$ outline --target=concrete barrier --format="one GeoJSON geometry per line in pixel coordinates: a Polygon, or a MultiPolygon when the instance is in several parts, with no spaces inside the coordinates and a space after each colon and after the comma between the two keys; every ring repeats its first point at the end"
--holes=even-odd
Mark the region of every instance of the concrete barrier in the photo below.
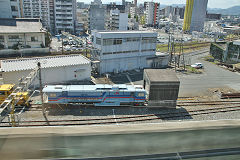
{"type": "Polygon", "coordinates": [[[24,48],[26,49],[14,50],[12,49],[8,49],[0,50],[0,58],[17,57],[37,56],[41,56],[50,55],[50,49],[48,48],[24,48]]]}

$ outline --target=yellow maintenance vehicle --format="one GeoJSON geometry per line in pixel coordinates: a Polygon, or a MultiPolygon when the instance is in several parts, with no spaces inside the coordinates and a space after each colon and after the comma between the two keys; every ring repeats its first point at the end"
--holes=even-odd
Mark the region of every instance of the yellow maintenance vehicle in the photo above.
{"type": "MultiPolygon", "coordinates": [[[[0,86],[0,104],[13,92],[14,88],[15,85],[13,84],[3,84],[1,85],[0,86]]],[[[17,92],[16,97],[16,101],[19,101],[16,104],[16,105],[21,106],[28,106],[30,105],[28,101],[29,96],[29,92],[17,92]]]]}

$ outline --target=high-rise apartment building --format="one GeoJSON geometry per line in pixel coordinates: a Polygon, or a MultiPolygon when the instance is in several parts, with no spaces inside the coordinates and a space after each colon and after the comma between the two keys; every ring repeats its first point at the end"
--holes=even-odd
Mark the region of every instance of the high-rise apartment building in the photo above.
{"type": "Polygon", "coordinates": [[[122,13],[117,9],[113,10],[111,10],[110,13],[110,17],[107,24],[107,29],[110,30],[127,30],[128,28],[128,14],[126,13],[122,13]]]}
{"type": "Polygon", "coordinates": [[[101,5],[98,3],[92,3],[89,8],[89,25],[88,29],[91,30],[104,30],[105,28],[105,8],[101,5]]]}
{"type": "Polygon", "coordinates": [[[1,13],[0,14],[0,18],[17,18],[21,17],[20,12],[19,0],[0,0],[0,9],[1,13]]]}
{"type": "Polygon", "coordinates": [[[44,28],[50,29],[50,19],[49,4],[49,0],[21,0],[21,4],[20,6],[22,7],[21,10],[22,17],[27,18],[40,18],[42,22],[44,28]]]}
{"type": "Polygon", "coordinates": [[[55,5],[55,0],[49,0],[49,9],[50,23],[50,29],[51,33],[55,33],[55,8],[54,10],[55,6],[54,3],[55,5]]]}
{"type": "Polygon", "coordinates": [[[54,32],[59,33],[62,31],[68,32],[71,33],[75,33],[76,15],[76,0],[55,0],[54,3],[55,27],[56,31],[54,32]]]}
{"type": "Polygon", "coordinates": [[[195,31],[202,32],[204,28],[204,23],[206,15],[207,6],[208,2],[208,0],[187,0],[186,3],[185,13],[184,18],[183,31],[190,32],[195,31]]]}
{"type": "Polygon", "coordinates": [[[160,3],[148,2],[146,4],[146,24],[152,26],[154,26],[158,24],[160,16],[160,3]]]}
{"type": "Polygon", "coordinates": [[[134,0],[134,6],[137,7],[137,0],[134,0]]]}
{"type": "Polygon", "coordinates": [[[124,0],[122,0],[122,5],[126,6],[125,5],[126,1],[124,0]]]}

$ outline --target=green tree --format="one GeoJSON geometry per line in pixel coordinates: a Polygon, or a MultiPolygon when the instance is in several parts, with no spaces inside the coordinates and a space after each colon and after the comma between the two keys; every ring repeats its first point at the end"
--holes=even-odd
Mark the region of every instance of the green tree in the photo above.
{"type": "Polygon", "coordinates": [[[45,43],[46,45],[44,46],[49,47],[51,42],[52,41],[50,32],[47,31],[45,34],[45,43]]]}
{"type": "Polygon", "coordinates": [[[140,24],[143,25],[145,24],[145,16],[141,16],[140,19],[140,24]]]}
{"type": "Polygon", "coordinates": [[[13,44],[12,49],[17,50],[19,50],[19,47],[20,43],[18,42],[15,44],[13,44]]]}
{"type": "Polygon", "coordinates": [[[0,49],[4,49],[4,45],[0,43],[0,49]]]}
{"type": "Polygon", "coordinates": [[[136,16],[136,22],[140,21],[138,20],[138,16],[136,16]]]}
{"type": "Polygon", "coordinates": [[[129,12],[128,17],[129,18],[131,18],[131,14],[129,12]]]}

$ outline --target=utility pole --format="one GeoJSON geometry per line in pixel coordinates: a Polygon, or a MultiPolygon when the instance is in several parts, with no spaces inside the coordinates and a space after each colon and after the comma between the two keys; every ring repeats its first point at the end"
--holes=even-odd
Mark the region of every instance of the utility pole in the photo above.
{"type": "Polygon", "coordinates": [[[11,103],[11,107],[10,116],[10,120],[12,127],[16,127],[15,114],[15,101],[13,98],[13,101],[11,103]]]}
{"type": "Polygon", "coordinates": [[[87,57],[87,37],[85,37],[85,44],[86,42],[85,47],[85,57],[87,57]]]}
{"type": "Polygon", "coordinates": [[[183,58],[183,62],[184,70],[184,72],[186,68],[185,63],[185,59],[183,49],[183,32],[182,34],[181,43],[180,50],[180,54],[181,54],[183,58]]]}
{"type": "Polygon", "coordinates": [[[175,41],[173,36],[173,43],[172,41],[173,45],[172,43],[172,49],[174,56],[174,61],[175,73],[176,71],[176,63],[177,59],[176,59],[175,46],[175,42],[174,44],[175,41]]]}
{"type": "Polygon", "coordinates": [[[43,115],[46,120],[48,125],[49,125],[49,123],[46,116],[45,111],[45,107],[44,102],[42,89],[43,89],[42,83],[41,70],[41,63],[39,62],[37,63],[38,67],[39,79],[39,87],[41,99],[42,105],[42,111],[43,115]]]}
{"type": "Polygon", "coordinates": [[[63,34],[61,34],[62,44],[62,56],[64,51],[63,46],[63,34]]]}
{"type": "Polygon", "coordinates": [[[42,88],[43,90],[42,84],[41,71],[41,63],[39,62],[37,63],[38,67],[39,79],[39,87],[41,99],[42,105],[42,112],[45,113],[44,111],[43,100],[44,102],[43,95],[42,88]]]}

